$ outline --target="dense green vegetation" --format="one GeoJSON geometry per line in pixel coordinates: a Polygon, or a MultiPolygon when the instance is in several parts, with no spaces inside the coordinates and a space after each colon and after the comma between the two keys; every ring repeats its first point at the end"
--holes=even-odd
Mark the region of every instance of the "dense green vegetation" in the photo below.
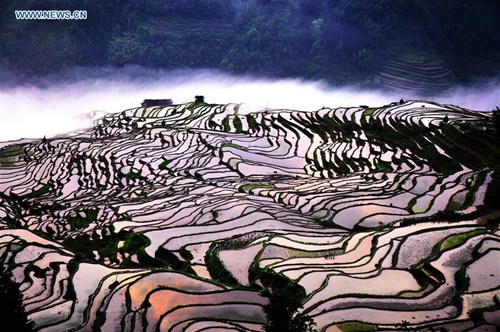
{"type": "Polygon", "coordinates": [[[265,189],[272,189],[273,187],[272,185],[260,184],[246,184],[241,187],[241,191],[244,192],[249,192],[254,189],[258,188],[265,189]]]}
{"type": "Polygon", "coordinates": [[[216,246],[212,245],[210,249],[207,252],[205,258],[206,265],[211,277],[216,280],[230,286],[235,287],[240,286],[239,283],[224,266],[219,257],[218,256],[218,251],[216,246]]]}
{"type": "Polygon", "coordinates": [[[22,150],[22,145],[12,145],[7,147],[0,149],[0,167],[7,167],[12,166],[16,156],[20,154],[22,150]]]}
{"type": "Polygon", "coordinates": [[[338,327],[341,331],[346,332],[363,332],[376,331],[376,326],[369,324],[358,322],[349,322],[347,323],[343,323],[338,325],[338,327]]]}
{"type": "Polygon", "coordinates": [[[97,1],[85,0],[56,0],[39,1],[32,0],[23,2],[3,1],[0,5],[0,66],[29,74],[46,74],[73,66],[136,65],[157,68],[216,68],[231,72],[327,79],[331,83],[339,84],[360,81],[371,83],[384,60],[398,58],[415,63],[443,63],[451,69],[453,79],[464,82],[485,74],[493,75],[499,67],[500,28],[496,13],[500,12],[500,3],[495,0],[468,1],[388,0],[370,2],[355,0],[124,0],[97,1]],[[20,9],[72,9],[87,10],[88,20],[15,20],[14,11],[20,9]]]}
{"type": "Polygon", "coordinates": [[[90,236],[83,234],[72,238],[68,238],[61,242],[65,247],[75,252],[77,260],[93,262],[93,261],[104,262],[107,257],[111,262],[119,264],[123,267],[133,267],[138,265],[131,260],[131,255],[137,254],[139,261],[146,266],[155,266],[160,265],[144,252],[144,248],[150,243],[148,238],[141,234],[128,231],[122,231],[115,233],[112,228],[103,232],[103,236],[90,236]],[[127,254],[127,257],[120,263],[117,259],[118,254],[123,255],[127,254]],[[123,240],[123,245],[119,248],[118,243],[123,240]],[[98,253],[99,257],[95,257],[94,250],[98,253]]]}
{"type": "Polygon", "coordinates": [[[86,228],[91,222],[95,221],[97,217],[98,211],[97,209],[88,208],[83,210],[79,213],[74,216],[68,217],[68,223],[69,223],[72,230],[86,228]]]}

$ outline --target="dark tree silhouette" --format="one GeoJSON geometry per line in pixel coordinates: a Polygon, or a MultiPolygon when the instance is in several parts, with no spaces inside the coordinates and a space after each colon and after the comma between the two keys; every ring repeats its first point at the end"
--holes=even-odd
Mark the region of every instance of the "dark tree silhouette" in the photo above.
{"type": "Polygon", "coordinates": [[[9,330],[18,332],[33,331],[33,322],[28,322],[26,314],[22,305],[22,296],[19,290],[19,286],[12,279],[12,274],[9,270],[1,273],[0,278],[0,321],[5,326],[9,326],[9,330]]]}
{"type": "Polygon", "coordinates": [[[493,109],[493,121],[494,127],[496,131],[496,135],[499,140],[500,138],[500,108],[498,105],[494,111],[493,109]]]}
{"type": "Polygon", "coordinates": [[[265,332],[315,332],[315,322],[307,315],[299,314],[298,309],[302,307],[302,301],[305,297],[305,290],[295,282],[279,274],[263,270],[260,273],[260,279],[262,283],[266,288],[262,291],[263,295],[269,298],[270,302],[263,308],[267,316],[267,321],[265,328],[265,332]]]}
{"type": "Polygon", "coordinates": [[[410,331],[409,324],[409,322],[405,320],[402,321],[402,322],[396,325],[396,327],[400,328],[404,331],[410,331]]]}

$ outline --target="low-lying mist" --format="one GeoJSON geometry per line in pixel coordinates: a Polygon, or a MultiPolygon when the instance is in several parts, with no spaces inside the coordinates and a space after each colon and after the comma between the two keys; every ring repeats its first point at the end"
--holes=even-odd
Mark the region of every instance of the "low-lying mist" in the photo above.
{"type": "Polygon", "coordinates": [[[8,75],[2,75],[0,98],[0,142],[24,138],[50,137],[92,126],[91,112],[100,111],[112,113],[139,106],[144,98],[172,98],[175,104],[194,100],[194,95],[204,95],[207,103],[246,103],[271,108],[281,108],[311,111],[324,107],[357,106],[361,105],[380,106],[401,99],[426,99],[476,110],[489,111],[500,105],[500,95],[498,81],[489,82],[483,86],[459,87],[444,95],[424,96],[409,92],[369,90],[352,87],[332,87],[321,81],[308,81],[297,79],[268,79],[245,76],[235,76],[211,70],[162,71],[133,67],[119,69],[102,68],[98,69],[83,68],[71,70],[60,76],[34,80],[29,83],[10,80],[8,75]]]}

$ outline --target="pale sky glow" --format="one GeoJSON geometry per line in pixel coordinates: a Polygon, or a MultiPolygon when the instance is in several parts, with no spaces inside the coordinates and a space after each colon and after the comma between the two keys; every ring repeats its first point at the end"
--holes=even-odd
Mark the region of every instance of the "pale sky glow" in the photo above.
{"type": "MultiPolygon", "coordinates": [[[[0,93],[0,141],[30,138],[50,137],[88,127],[92,124],[88,114],[94,111],[116,112],[139,106],[144,98],[172,98],[175,104],[192,101],[195,95],[204,95],[207,103],[247,103],[264,107],[293,109],[310,111],[324,107],[357,106],[361,105],[380,106],[401,99],[422,98],[408,93],[357,90],[353,88],[334,88],[318,81],[314,82],[295,79],[272,80],[233,76],[214,71],[203,70],[193,71],[161,72],[135,68],[131,71],[126,69],[124,74],[120,70],[76,79],[71,83],[61,81],[41,87],[30,85],[20,85],[13,87],[4,84],[0,93]],[[140,75],[134,75],[137,70],[141,70],[140,75]]],[[[493,83],[484,88],[457,89],[448,96],[428,98],[440,102],[453,104],[476,110],[490,110],[500,103],[500,94],[497,83],[493,83]]]]}

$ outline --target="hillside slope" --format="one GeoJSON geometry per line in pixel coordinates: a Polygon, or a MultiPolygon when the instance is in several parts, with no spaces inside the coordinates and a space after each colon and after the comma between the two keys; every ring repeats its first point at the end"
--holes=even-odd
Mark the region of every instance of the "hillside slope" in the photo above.
{"type": "Polygon", "coordinates": [[[422,101],[403,101],[380,107],[324,108],[314,112],[257,108],[246,104],[211,105],[203,103],[132,109],[100,119],[87,131],[49,139],[3,143],[0,150],[0,256],[5,271],[10,271],[23,296],[23,307],[37,330],[149,330],[196,331],[203,328],[258,331],[265,325],[269,331],[278,323],[306,327],[312,319],[319,331],[356,329],[445,328],[450,331],[495,327],[499,310],[498,260],[500,249],[497,206],[493,200],[498,197],[500,150],[494,136],[490,114],[422,101]]]}
{"type": "Polygon", "coordinates": [[[112,66],[121,67],[131,65],[165,69],[210,68],[241,75],[300,78],[326,81],[336,86],[359,85],[381,88],[414,89],[418,92],[433,93],[445,91],[451,86],[478,83],[496,79],[500,66],[500,24],[496,13],[500,12],[500,3],[496,0],[484,0],[472,2],[467,0],[387,0],[372,2],[356,0],[143,0],[112,0],[104,2],[57,0],[3,1],[0,7],[0,70],[13,71],[12,81],[33,81],[33,76],[52,78],[57,71],[65,72],[78,67],[100,68],[112,66]],[[28,20],[16,19],[15,10],[54,10],[85,10],[88,14],[86,20],[28,20]],[[424,61],[413,61],[424,54],[424,61]]]}

